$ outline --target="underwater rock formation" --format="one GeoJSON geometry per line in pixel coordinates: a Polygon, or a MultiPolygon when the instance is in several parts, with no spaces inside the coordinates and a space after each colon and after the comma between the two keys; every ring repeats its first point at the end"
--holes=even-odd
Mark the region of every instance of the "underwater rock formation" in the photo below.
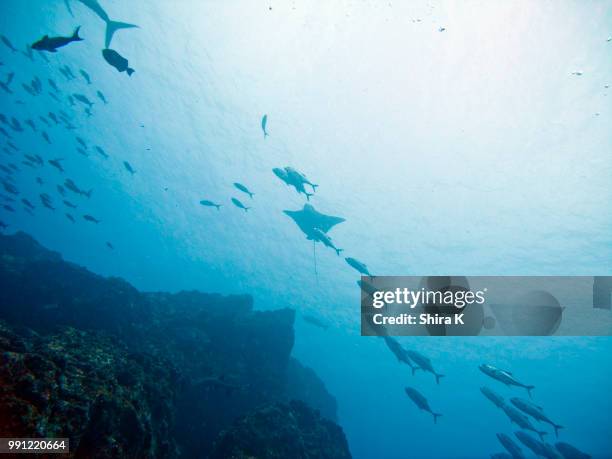
{"type": "Polygon", "coordinates": [[[126,348],[102,334],[67,328],[55,334],[42,336],[27,329],[15,329],[0,320],[0,437],[69,437],[71,441],[71,457],[109,458],[114,457],[177,457],[177,448],[170,431],[172,420],[177,375],[166,362],[141,354],[130,354],[126,348]]]}
{"type": "MultiPolygon", "coordinates": [[[[299,399],[314,409],[312,416],[327,418],[322,425],[335,427],[345,439],[340,428],[329,420],[336,420],[336,403],[316,374],[292,358],[294,310],[255,311],[250,295],[226,296],[198,292],[162,293],[142,293],[121,279],[98,276],[79,266],[63,261],[60,255],[44,248],[23,232],[8,236],[0,235],[0,349],[3,367],[0,371],[0,424],[3,436],[65,436],[71,438],[71,450],[81,457],[207,457],[220,432],[230,427],[236,420],[273,403],[299,399]]],[[[312,454],[307,457],[330,457],[312,454]]]]}
{"type": "Polygon", "coordinates": [[[332,422],[325,419],[302,402],[293,401],[288,404],[276,403],[259,409],[240,419],[228,430],[221,433],[211,455],[211,459],[224,459],[228,458],[241,459],[253,458],[262,459],[284,458],[303,459],[317,458],[326,459],[336,459],[351,458],[343,430],[332,422]]]}

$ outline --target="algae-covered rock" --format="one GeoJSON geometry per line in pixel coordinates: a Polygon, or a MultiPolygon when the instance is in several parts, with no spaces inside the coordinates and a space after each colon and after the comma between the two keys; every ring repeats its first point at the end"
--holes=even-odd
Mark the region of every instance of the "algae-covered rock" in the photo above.
{"type": "Polygon", "coordinates": [[[210,457],[214,459],[283,459],[287,458],[298,459],[342,459],[351,458],[344,432],[338,425],[321,417],[319,413],[300,401],[292,401],[288,404],[278,403],[265,406],[236,421],[231,428],[221,433],[210,457]]]}
{"type": "Polygon", "coordinates": [[[175,393],[175,373],[167,371],[167,363],[149,357],[133,355],[121,344],[99,333],[80,331],[70,328],[53,335],[42,336],[31,332],[14,329],[0,321],[0,437],[70,437],[71,457],[105,458],[110,457],[176,457],[177,451],[169,429],[173,422],[173,409],[175,393]],[[130,374],[129,382],[122,378],[122,374],[130,374]]]}
{"type": "MultiPolygon", "coordinates": [[[[3,365],[0,369],[0,432],[3,436],[68,437],[72,439],[71,449],[77,457],[207,457],[220,432],[261,405],[298,399],[321,411],[322,416],[334,421],[336,414],[336,403],[316,374],[292,358],[295,312],[290,309],[257,312],[249,295],[221,295],[194,291],[174,293],[142,293],[122,279],[99,276],[80,266],[64,261],[59,254],[46,250],[25,233],[10,236],[0,235],[0,322],[0,353],[3,365]]],[[[318,451],[320,447],[314,442],[307,445],[318,451]]],[[[292,427],[299,430],[304,423],[292,427]]]]}

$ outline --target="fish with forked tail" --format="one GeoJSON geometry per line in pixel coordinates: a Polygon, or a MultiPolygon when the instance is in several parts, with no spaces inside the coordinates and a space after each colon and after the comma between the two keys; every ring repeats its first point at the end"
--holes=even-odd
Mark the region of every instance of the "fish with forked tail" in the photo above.
{"type": "Polygon", "coordinates": [[[527,385],[520,382],[513,377],[512,373],[507,371],[501,370],[491,365],[487,364],[483,364],[479,366],[480,370],[487,375],[496,380],[503,383],[508,386],[515,386],[525,388],[531,399],[531,391],[536,387],[532,385],[527,385]]]}
{"type": "Polygon", "coordinates": [[[242,202],[235,198],[231,198],[232,203],[237,207],[241,209],[245,210],[245,212],[249,210],[250,208],[251,207],[246,207],[242,202]]]}
{"type": "Polygon", "coordinates": [[[419,409],[427,412],[431,414],[434,419],[434,423],[437,423],[437,418],[443,415],[440,413],[434,413],[430,407],[426,398],[419,392],[415,389],[410,387],[406,387],[405,391],[409,398],[416,404],[419,409]]]}
{"type": "Polygon", "coordinates": [[[370,273],[367,267],[367,265],[354,258],[348,257],[344,259],[349,265],[355,269],[360,273],[363,275],[366,275],[370,277],[373,277],[370,273]]]}
{"type": "Polygon", "coordinates": [[[411,368],[412,375],[414,375],[416,371],[420,369],[419,367],[412,363],[412,362],[408,356],[406,351],[396,339],[392,337],[385,335],[384,334],[383,338],[387,346],[396,357],[398,361],[407,365],[411,368]]]}
{"type": "Polygon", "coordinates": [[[340,249],[336,247],[332,241],[331,237],[330,237],[325,233],[317,228],[313,228],[307,236],[307,239],[312,240],[316,242],[321,242],[327,247],[331,248],[336,251],[338,257],[344,249],[340,249]]]}
{"type": "Polygon", "coordinates": [[[250,198],[252,199],[254,195],[254,193],[250,192],[246,186],[240,183],[236,182],[232,185],[234,185],[234,187],[243,192],[249,195],[250,198]]]}
{"type": "Polygon", "coordinates": [[[550,424],[554,428],[556,437],[558,438],[559,429],[563,429],[563,426],[557,424],[548,418],[544,412],[542,407],[535,404],[527,400],[521,399],[516,397],[511,399],[511,403],[520,410],[529,415],[533,417],[535,420],[544,422],[550,424]]]}
{"type": "Polygon", "coordinates": [[[269,135],[267,131],[267,118],[268,120],[267,114],[264,114],[261,121],[261,128],[263,132],[264,136],[264,140],[269,135]]]}
{"type": "MultiPolygon", "coordinates": [[[[87,7],[106,23],[105,43],[105,47],[110,46],[114,33],[121,29],[134,28],[138,28],[138,25],[111,20],[108,14],[98,2],[97,0],[77,0],[87,7]]],[[[66,7],[71,15],[73,15],[72,11],[70,7],[69,0],[65,0],[66,7]]]]}
{"type": "Polygon", "coordinates": [[[90,199],[93,190],[85,191],[79,188],[72,179],[66,179],[64,183],[64,186],[69,190],[76,194],[85,196],[90,199]]]}
{"type": "Polygon", "coordinates": [[[430,359],[414,350],[407,350],[407,353],[410,359],[417,365],[425,372],[431,373],[435,376],[437,385],[439,383],[441,378],[445,376],[445,375],[437,373],[434,369],[430,359]]]}
{"type": "Polygon", "coordinates": [[[71,37],[50,37],[46,35],[36,42],[31,45],[31,48],[38,51],[57,52],[57,48],[59,48],[67,45],[70,43],[77,41],[84,41],[79,35],[80,26],[77,26],[71,37]]]}
{"type": "Polygon", "coordinates": [[[200,204],[207,207],[216,207],[218,211],[219,210],[220,210],[221,205],[219,204],[214,203],[213,201],[207,200],[202,200],[201,199],[200,204]]]}
{"type": "Polygon", "coordinates": [[[537,430],[525,415],[511,405],[506,404],[502,406],[502,409],[506,414],[512,423],[517,424],[521,428],[525,430],[529,430],[533,432],[538,434],[541,440],[543,440],[544,435],[547,435],[547,432],[537,430]]]}
{"type": "Polygon", "coordinates": [[[118,53],[117,51],[107,48],[102,51],[103,56],[106,62],[115,68],[119,72],[126,72],[130,77],[134,72],[135,70],[129,66],[129,61],[118,53]]]}

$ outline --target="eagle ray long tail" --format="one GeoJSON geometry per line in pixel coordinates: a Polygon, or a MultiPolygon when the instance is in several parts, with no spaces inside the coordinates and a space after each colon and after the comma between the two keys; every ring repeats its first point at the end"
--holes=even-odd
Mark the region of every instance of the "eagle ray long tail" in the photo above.
{"type": "Polygon", "coordinates": [[[316,279],[318,285],[318,275],[316,257],[316,241],[313,240],[313,252],[314,268],[316,279]]]}

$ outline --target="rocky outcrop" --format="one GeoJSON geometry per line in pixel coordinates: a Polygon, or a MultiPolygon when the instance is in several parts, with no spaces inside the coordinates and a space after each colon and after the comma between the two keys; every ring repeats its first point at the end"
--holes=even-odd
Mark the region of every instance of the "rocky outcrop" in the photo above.
{"type": "Polygon", "coordinates": [[[114,457],[177,457],[177,448],[170,431],[174,414],[173,409],[176,392],[176,375],[165,363],[141,354],[132,354],[124,347],[100,333],[79,331],[70,327],[58,333],[44,336],[25,330],[16,330],[0,321],[0,437],[69,437],[71,441],[71,457],[109,458],[114,457]]]}
{"type": "Polygon", "coordinates": [[[211,459],[282,459],[286,458],[299,459],[310,459],[314,458],[331,459],[350,458],[347,442],[342,429],[332,422],[324,419],[302,402],[293,401],[288,404],[277,403],[263,407],[236,421],[230,429],[221,433],[211,455],[211,459]]]}
{"type": "MultiPolygon", "coordinates": [[[[66,436],[71,438],[71,447],[83,457],[207,457],[220,432],[231,427],[236,420],[269,406],[294,399],[302,400],[331,421],[337,416],[335,402],[315,373],[292,358],[294,311],[287,309],[272,311],[254,311],[251,296],[225,296],[198,292],[162,293],[142,293],[123,280],[98,276],[77,265],[66,262],[56,253],[46,250],[24,233],[0,237],[0,349],[3,365],[0,375],[0,425],[7,426],[5,436],[66,436]]],[[[312,411],[311,416],[324,430],[333,424],[312,411]]]]}

